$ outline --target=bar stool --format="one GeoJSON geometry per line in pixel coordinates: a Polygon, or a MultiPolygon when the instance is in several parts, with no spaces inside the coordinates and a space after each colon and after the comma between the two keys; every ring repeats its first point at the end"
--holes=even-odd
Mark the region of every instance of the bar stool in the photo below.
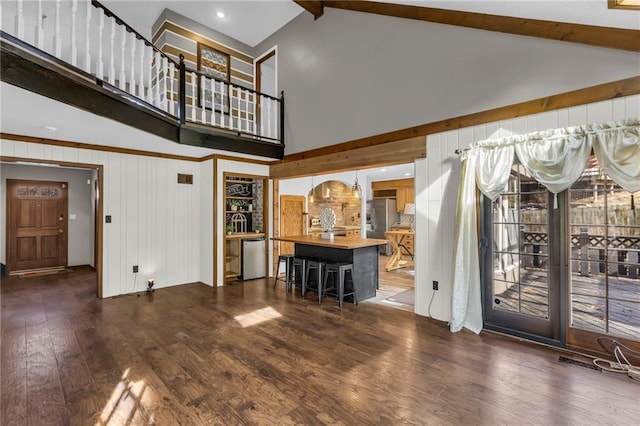
{"type": "Polygon", "coordinates": [[[286,293],[290,292],[293,272],[293,266],[294,254],[281,254],[278,258],[278,264],[276,272],[274,279],[274,284],[273,288],[275,289],[278,280],[283,280],[278,277],[279,275],[280,266],[284,261],[285,265],[285,276],[284,281],[286,285],[286,293]]]}
{"type": "Polygon", "coordinates": [[[303,286],[305,281],[306,273],[306,263],[307,259],[302,257],[294,257],[292,262],[291,277],[289,290],[292,290],[292,286],[298,284],[295,282],[299,281],[300,288],[304,288],[303,286]],[[296,266],[300,272],[299,275],[296,271],[296,266]]]}
{"type": "Polygon", "coordinates": [[[316,289],[318,296],[318,303],[321,304],[322,302],[323,274],[326,263],[324,261],[317,259],[306,259],[306,265],[305,274],[303,278],[302,289],[302,298],[304,298],[307,289],[309,288],[311,272],[316,271],[317,285],[316,289]]]}
{"type": "Polygon", "coordinates": [[[353,282],[353,264],[341,263],[331,263],[325,265],[325,269],[323,289],[323,299],[328,290],[332,290],[334,291],[339,303],[341,313],[343,309],[343,301],[345,296],[353,296],[354,304],[357,304],[357,297],[354,283],[353,282]],[[350,272],[352,286],[351,291],[345,293],[346,272],[350,272]],[[332,274],[333,281],[334,287],[327,287],[329,274],[332,274]]]}

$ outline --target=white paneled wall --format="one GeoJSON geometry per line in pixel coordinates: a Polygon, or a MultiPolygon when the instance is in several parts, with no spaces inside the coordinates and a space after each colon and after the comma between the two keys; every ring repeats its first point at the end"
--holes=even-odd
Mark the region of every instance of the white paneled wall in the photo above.
{"type": "Polygon", "coordinates": [[[103,297],[145,290],[147,279],[153,277],[158,288],[192,282],[201,281],[201,238],[212,240],[212,232],[201,232],[201,223],[206,231],[207,218],[203,218],[202,194],[206,192],[205,185],[212,193],[211,172],[207,181],[201,177],[201,163],[46,145],[6,140],[2,140],[0,148],[3,156],[18,157],[40,160],[64,161],[98,165],[104,166],[103,187],[104,215],[112,216],[112,223],[103,223],[103,297]],[[194,174],[194,185],[177,184],[177,173],[194,174]],[[139,265],[139,274],[133,274],[132,265],[139,265]]]}
{"type": "MultiPolygon", "coordinates": [[[[217,160],[216,178],[219,183],[220,190],[216,193],[217,201],[217,209],[215,213],[222,220],[218,220],[217,224],[215,245],[217,245],[218,258],[214,260],[217,262],[217,273],[215,279],[216,286],[222,286],[224,283],[224,260],[222,255],[224,248],[225,239],[224,208],[223,190],[224,186],[224,172],[262,176],[269,176],[269,165],[264,165],[228,160],[217,160]]],[[[273,245],[272,241],[265,241],[269,251],[269,265],[273,265],[273,245]]],[[[272,189],[266,194],[269,198],[267,212],[273,212],[272,189]]],[[[269,213],[270,228],[272,228],[272,221],[273,215],[269,213]]],[[[271,188],[272,182],[268,180],[269,188],[271,188]]],[[[267,271],[267,276],[271,276],[271,271],[267,271]]]]}
{"type": "Polygon", "coordinates": [[[443,321],[449,321],[451,306],[451,291],[453,275],[453,242],[455,214],[460,173],[460,157],[454,153],[456,149],[463,149],[478,140],[545,130],[554,128],[619,120],[626,118],[640,118],[640,94],[621,98],[537,114],[431,135],[427,139],[427,159],[416,162],[416,289],[415,311],[421,315],[429,316],[429,303],[433,297],[430,316],[443,321]],[[432,289],[432,281],[439,281],[439,291],[434,293],[432,289]]]}

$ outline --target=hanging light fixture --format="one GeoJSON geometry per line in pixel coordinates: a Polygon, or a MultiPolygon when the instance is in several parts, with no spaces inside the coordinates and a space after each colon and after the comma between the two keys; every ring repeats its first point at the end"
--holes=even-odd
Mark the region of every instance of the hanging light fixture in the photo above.
{"type": "Polygon", "coordinates": [[[313,175],[311,178],[311,188],[308,194],[308,199],[309,203],[314,203],[314,190],[313,179],[313,175]]]}
{"type": "Polygon", "coordinates": [[[352,195],[357,199],[359,199],[360,198],[362,194],[362,190],[361,187],[358,182],[357,171],[356,169],[356,175],[354,184],[352,187],[352,195]]]}

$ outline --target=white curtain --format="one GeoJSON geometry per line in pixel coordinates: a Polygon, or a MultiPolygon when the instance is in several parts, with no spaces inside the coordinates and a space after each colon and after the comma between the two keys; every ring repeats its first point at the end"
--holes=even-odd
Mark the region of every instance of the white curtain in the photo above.
{"type": "Polygon", "coordinates": [[[558,129],[498,139],[477,142],[462,156],[463,168],[457,208],[454,241],[454,275],[450,329],[453,333],[464,327],[476,333],[482,330],[482,320],[480,283],[476,197],[476,186],[488,197],[493,200],[505,189],[513,162],[514,150],[520,162],[535,179],[555,194],[568,189],[581,174],[593,148],[602,167],[616,183],[631,192],[640,191],[640,119],[628,119],[621,122],[558,129]]]}
{"type": "Polygon", "coordinates": [[[640,190],[640,141],[638,124],[632,120],[627,120],[620,126],[615,126],[615,122],[592,126],[598,130],[593,134],[594,142],[594,151],[602,168],[616,183],[629,192],[635,192],[640,190]]]}

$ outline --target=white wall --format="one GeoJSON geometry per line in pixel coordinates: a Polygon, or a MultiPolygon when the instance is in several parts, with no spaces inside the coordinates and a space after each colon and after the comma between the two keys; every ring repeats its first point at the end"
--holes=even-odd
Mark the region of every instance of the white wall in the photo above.
{"type": "Polygon", "coordinates": [[[303,13],[255,48],[259,53],[274,45],[278,45],[278,86],[285,92],[286,154],[292,153],[476,112],[634,76],[640,68],[640,56],[636,53],[563,42],[335,9],[325,8],[324,16],[315,21],[310,13],[303,13]]]}
{"type": "Polygon", "coordinates": [[[93,264],[94,227],[93,229],[92,184],[86,181],[92,182],[92,170],[86,170],[55,167],[33,166],[4,163],[0,165],[0,194],[4,194],[0,199],[0,262],[6,264],[6,195],[6,179],[57,181],[68,183],[68,215],[67,219],[68,225],[68,266],[86,265],[93,264]],[[70,219],[71,215],[75,215],[76,219],[70,219]]]}
{"type": "Polygon", "coordinates": [[[199,281],[201,273],[200,264],[202,210],[201,203],[201,186],[207,184],[201,175],[201,163],[54,146],[14,141],[2,140],[0,148],[3,156],[104,165],[103,198],[105,215],[112,215],[112,224],[103,223],[103,297],[145,290],[147,278],[154,277],[157,288],[199,281]],[[194,185],[177,185],[177,173],[194,174],[194,185]],[[137,277],[132,273],[132,265],[140,265],[137,277]]]}
{"type": "Polygon", "coordinates": [[[453,242],[455,214],[460,173],[460,161],[454,150],[467,148],[473,142],[485,139],[590,123],[597,123],[628,118],[640,118],[640,95],[626,97],[522,117],[431,135],[427,139],[428,152],[427,159],[416,162],[416,289],[415,312],[421,315],[428,315],[428,305],[433,294],[432,281],[439,280],[439,290],[434,296],[431,313],[434,318],[445,321],[450,320],[451,304],[451,291],[453,275],[453,242]]]}
{"type": "MultiPolygon", "coordinates": [[[[219,189],[215,195],[217,203],[216,217],[221,218],[217,222],[215,231],[216,237],[215,242],[217,249],[218,256],[215,260],[217,267],[217,273],[214,281],[216,286],[222,286],[224,283],[224,260],[222,255],[224,252],[225,236],[224,221],[225,214],[224,209],[224,172],[262,176],[269,177],[269,166],[230,160],[217,160],[216,177],[219,183],[219,189]]],[[[270,234],[272,235],[273,210],[272,189],[272,182],[268,180],[268,191],[265,187],[265,195],[269,196],[268,205],[270,234]]],[[[269,251],[269,255],[268,266],[273,264],[273,241],[265,241],[269,251]]],[[[271,276],[273,271],[267,270],[267,276],[271,276]]]]}

